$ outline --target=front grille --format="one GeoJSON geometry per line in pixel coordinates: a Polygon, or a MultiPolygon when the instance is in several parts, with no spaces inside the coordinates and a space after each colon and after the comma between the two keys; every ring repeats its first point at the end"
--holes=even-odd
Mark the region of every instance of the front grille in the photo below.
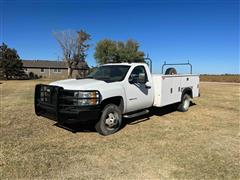
{"type": "Polygon", "coordinates": [[[67,106],[65,107],[70,106],[74,106],[74,91],[64,90],[62,91],[61,92],[61,93],[59,97],[59,105],[62,106],[67,106]]]}

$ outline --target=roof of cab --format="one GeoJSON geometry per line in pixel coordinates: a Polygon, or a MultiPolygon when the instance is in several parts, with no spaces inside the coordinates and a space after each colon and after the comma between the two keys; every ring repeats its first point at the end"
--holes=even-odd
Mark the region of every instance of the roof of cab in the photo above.
{"type": "Polygon", "coordinates": [[[147,63],[142,62],[144,63],[129,63],[123,62],[125,63],[109,63],[101,65],[102,66],[115,65],[125,65],[129,66],[134,65],[142,65],[147,63]]]}

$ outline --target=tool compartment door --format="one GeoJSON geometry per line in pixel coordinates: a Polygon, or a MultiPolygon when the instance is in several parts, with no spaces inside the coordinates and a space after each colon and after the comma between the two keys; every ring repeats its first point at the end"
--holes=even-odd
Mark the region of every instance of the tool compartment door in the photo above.
{"type": "Polygon", "coordinates": [[[168,75],[166,76],[162,76],[162,80],[161,97],[161,101],[160,105],[163,106],[171,104],[178,102],[180,102],[181,98],[181,77],[176,76],[172,75],[168,75]]]}

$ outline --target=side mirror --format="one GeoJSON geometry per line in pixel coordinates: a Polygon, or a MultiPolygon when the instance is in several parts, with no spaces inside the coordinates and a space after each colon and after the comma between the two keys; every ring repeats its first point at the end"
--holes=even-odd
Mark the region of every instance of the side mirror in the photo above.
{"type": "Polygon", "coordinates": [[[138,83],[143,84],[147,83],[146,82],[146,78],[145,73],[141,73],[139,74],[138,83]]]}
{"type": "Polygon", "coordinates": [[[133,75],[130,75],[129,79],[129,83],[132,84],[138,83],[138,76],[131,74],[133,75]]]}
{"type": "Polygon", "coordinates": [[[136,83],[145,84],[146,82],[146,78],[145,73],[141,73],[137,76],[135,75],[131,75],[129,78],[129,83],[132,84],[136,83]]]}

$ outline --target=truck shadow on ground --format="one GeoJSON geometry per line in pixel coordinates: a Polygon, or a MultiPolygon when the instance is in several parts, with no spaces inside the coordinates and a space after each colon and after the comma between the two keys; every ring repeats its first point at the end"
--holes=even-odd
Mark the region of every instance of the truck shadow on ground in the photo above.
{"type": "Polygon", "coordinates": [[[96,132],[94,125],[94,123],[80,123],[77,122],[73,123],[68,123],[62,124],[56,123],[53,125],[59,128],[61,128],[65,130],[70,131],[73,133],[77,133],[80,132],[85,133],[83,132],[87,133],[96,132]]]}
{"type": "MultiPolygon", "coordinates": [[[[155,107],[151,108],[149,113],[144,115],[132,118],[124,118],[123,121],[122,125],[120,130],[127,126],[128,125],[134,125],[140,123],[142,123],[151,119],[152,116],[163,116],[170,113],[177,111],[177,104],[173,104],[171,105],[166,106],[159,108],[155,107]]],[[[71,123],[63,124],[55,123],[54,126],[58,127],[71,132],[74,133],[82,132],[89,133],[96,133],[96,131],[94,127],[95,122],[89,123],[80,123],[74,122],[76,123],[71,123]]],[[[196,105],[195,103],[191,103],[190,107],[191,106],[195,106],[196,105]]]]}
{"type": "MultiPolygon", "coordinates": [[[[162,107],[153,107],[150,109],[150,113],[137,117],[129,119],[125,119],[123,124],[123,128],[127,125],[133,125],[144,122],[150,120],[151,117],[154,116],[163,116],[167,114],[174,113],[172,112],[178,111],[177,108],[178,104],[174,104],[170,105],[162,107]]],[[[190,106],[192,106],[196,105],[196,104],[191,102],[190,106]]]]}

